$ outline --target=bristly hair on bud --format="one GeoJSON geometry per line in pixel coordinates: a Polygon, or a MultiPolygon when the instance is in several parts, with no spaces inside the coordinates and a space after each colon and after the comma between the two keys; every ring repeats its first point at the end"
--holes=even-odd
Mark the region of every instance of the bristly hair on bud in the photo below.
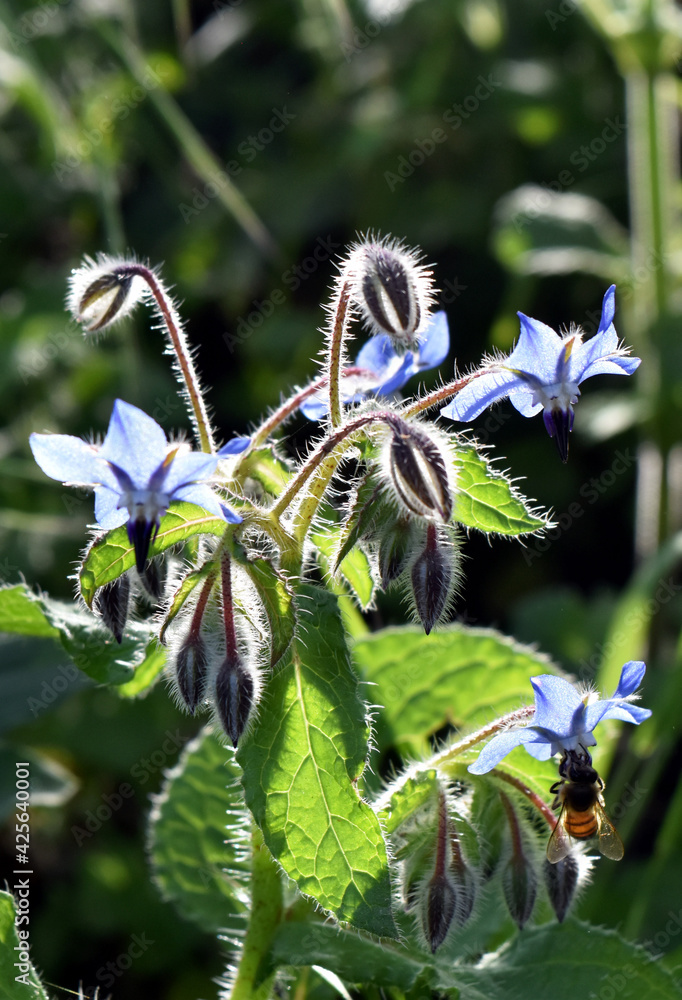
{"type": "Polygon", "coordinates": [[[453,483],[454,458],[449,454],[446,440],[442,438],[434,428],[414,424],[397,418],[390,422],[390,433],[384,451],[384,464],[386,468],[386,478],[399,501],[409,513],[447,523],[451,518],[453,507],[453,483]]]}
{"type": "Polygon", "coordinates": [[[563,922],[569,910],[574,903],[580,891],[590,879],[594,859],[586,854],[582,845],[574,844],[570,853],[556,863],[552,864],[545,858],[542,869],[549,900],[559,922],[563,922]]]}
{"type": "Polygon", "coordinates": [[[198,705],[205,699],[208,677],[208,667],[209,659],[206,644],[199,633],[190,632],[180,648],[176,662],[176,679],[179,692],[190,713],[195,716],[198,705]]]}
{"type": "Polygon", "coordinates": [[[431,522],[427,524],[425,545],[417,549],[408,572],[404,576],[406,593],[416,615],[423,625],[425,631],[428,635],[435,625],[445,617],[455,593],[458,577],[458,558],[459,552],[455,530],[447,525],[431,522]]]}
{"type": "Polygon", "coordinates": [[[370,233],[365,237],[360,237],[360,242],[352,245],[347,259],[342,268],[342,276],[351,278],[352,300],[359,308],[369,330],[373,335],[384,333],[390,337],[397,351],[403,352],[418,347],[420,331],[424,328],[435,299],[432,281],[432,272],[422,264],[420,253],[391,238],[381,238],[370,233]]]}
{"type": "Polygon", "coordinates": [[[115,580],[101,587],[97,592],[95,600],[95,606],[105,624],[120,645],[122,638],[128,615],[130,591],[130,580],[127,572],[115,580]]]}
{"type": "Polygon", "coordinates": [[[227,656],[219,668],[215,679],[215,703],[219,719],[223,729],[235,748],[247,725],[251,712],[257,701],[257,679],[241,656],[227,656]]]}
{"type": "Polygon", "coordinates": [[[83,327],[86,334],[100,332],[131,312],[146,294],[146,286],[143,279],[130,270],[137,264],[136,260],[99,254],[96,260],[86,257],[82,266],[71,273],[67,301],[67,307],[73,316],[83,327]]]}

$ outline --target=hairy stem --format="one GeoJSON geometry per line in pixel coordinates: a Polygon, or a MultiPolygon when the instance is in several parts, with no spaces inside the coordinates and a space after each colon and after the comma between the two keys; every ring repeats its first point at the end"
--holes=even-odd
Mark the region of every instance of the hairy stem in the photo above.
{"type": "Polygon", "coordinates": [[[494,768],[488,773],[492,777],[504,781],[516,789],[528,799],[532,804],[542,815],[549,825],[552,831],[555,827],[558,820],[548,805],[534,792],[519,779],[505,771],[494,768]]]}
{"type": "Polygon", "coordinates": [[[342,413],[340,392],[341,372],[343,361],[345,335],[350,317],[349,309],[350,295],[350,284],[347,279],[341,287],[335,309],[330,339],[328,378],[329,382],[329,409],[331,422],[333,427],[338,427],[342,419],[342,413]]]}

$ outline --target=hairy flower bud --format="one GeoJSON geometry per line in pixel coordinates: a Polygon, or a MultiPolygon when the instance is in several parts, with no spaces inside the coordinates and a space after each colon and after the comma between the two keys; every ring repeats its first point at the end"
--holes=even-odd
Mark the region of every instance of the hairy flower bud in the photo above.
{"type": "Polygon", "coordinates": [[[194,635],[190,634],[181,646],[176,663],[176,678],[179,691],[191,714],[194,715],[199,704],[203,699],[205,695],[208,672],[208,658],[205,644],[199,634],[194,635]]]}
{"type": "Polygon", "coordinates": [[[456,890],[450,878],[445,874],[435,874],[429,882],[424,906],[423,919],[424,932],[433,954],[444,940],[455,916],[457,901],[456,890]]]}
{"type": "Polygon", "coordinates": [[[559,922],[563,922],[573,900],[578,883],[579,873],[579,864],[573,854],[569,853],[563,859],[553,864],[545,860],[543,868],[545,882],[550,902],[559,922]]]}
{"type": "Polygon", "coordinates": [[[216,677],[215,692],[216,705],[223,728],[235,747],[245,729],[254,701],[254,679],[239,657],[227,657],[223,662],[216,677]]]}
{"type": "Polygon", "coordinates": [[[98,332],[129,313],[141,299],[144,288],[143,282],[134,272],[135,262],[99,254],[96,262],[87,257],[83,266],[72,273],[67,303],[72,315],[84,326],[86,333],[98,332]]]}
{"type": "Polygon", "coordinates": [[[152,559],[147,562],[140,576],[140,580],[150,597],[157,601],[162,597],[164,589],[164,576],[162,570],[163,562],[159,559],[152,559]]]}
{"type": "Polygon", "coordinates": [[[433,301],[431,274],[421,265],[415,252],[394,241],[370,241],[353,247],[347,265],[353,280],[353,298],[361,310],[366,323],[373,334],[385,333],[390,337],[396,349],[401,351],[418,348],[418,332],[423,325],[433,301]]]}
{"type": "Polygon", "coordinates": [[[437,525],[429,523],[425,547],[412,564],[410,575],[411,589],[416,611],[427,635],[445,613],[454,588],[455,581],[456,551],[450,539],[443,536],[437,525]]]}
{"type": "Polygon", "coordinates": [[[116,640],[120,645],[128,614],[130,590],[130,583],[128,573],[124,574],[98,590],[95,603],[104,623],[112,633],[116,640]]]}
{"type": "Polygon", "coordinates": [[[502,882],[505,899],[510,913],[517,926],[522,929],[532,915],[537,895],[538,880],[536,872],[526,855],[522,852],[514,852],[502,872],[502,882]]]}
{"type": "Polygon", "coordinates": [[[449,481],[447,460],[440,447],[427,433],[403,421],[396,421],[392,428],[393,432],[388,450],[388,465],[391,482],[399,499],[411,513],[425,517],[436,518],[446,523],[452,515],[453,499],[449,481]]]}
{"type": "MultiPolygon", "coordinates": [[[[454,884],[456,895],[456,905],[455,920],[459,926],[464,925],[471,915],[476,899],[476,880],[470,867],[463,858],[457,834],[454,830],[451,836],[451,844],[452,858],[449,870],[449,874],[454,884]]],[[[451,826],[454,826],[451,819],[451,826]]]]}
{"type": "Polygon", "coordinates": [[[378,556],[379,568],[382,589],[386,590],[401,574],[405,566],[413,544],[413,525],[409,518],[405,517],[395,520],[384,528],[380,535],[378,556]]]}

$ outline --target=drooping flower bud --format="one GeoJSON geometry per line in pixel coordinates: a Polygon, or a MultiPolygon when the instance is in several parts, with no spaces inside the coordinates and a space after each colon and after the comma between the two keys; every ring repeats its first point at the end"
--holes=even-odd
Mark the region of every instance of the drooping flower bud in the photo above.
{"type": "Polygon", "coordinates": [[[511,836],[512,856],[502,870],[502,880],[503,890],[510,914],[520,929],[526,924],[533,912],[537,895],[538,879],[536,871],[525,848],[521,826],[513,804],[507,795],[499,793],[508,820],[511,836]]]}
{"type": "Polygon", "coordinates": [[[451,538],[444,534],[446,529],[431,522],[428,526],[425,546],[413,562],[410,575],[411,591],[416,611],[427,635],[445,613],[456,582],[456,551],[451,538]]]}
{"type": "Polygon", "coordinates": [[[476,899],[476,880],[471,868],[466,862],[462,853],[460,842],[454,820],[450,816],[450,828],[451,832],[450,843],[452,856],[449,871],[455,887],[456,901],[455,920],[459,926],[464,925],[471,915],[476,899]]]}
{"type": "Polygon", "coordinates": [[[117,642],[121,643],[124,629],[126,624],[128,614],[130,590],[130,582],[128,572],[124,574],[99,589],[96,596],[96,607],[100,614],[104,623],[112,633],[117,642]]]}
{"type": "Polygon", "coordinates": [[[399,499],[411,513],[428,518],[436,518],[444,522],[448,522],[452,514],[453,498],[449,480],[447,456],[433,438],[422,430],[404,421],[391,422],[392,435],[388,449],[388,466],[391,483],[399,499]]]}
{"type": "Polygon", "coordinates": [[[538,879],[534,868],[525,853],[513,853],[502,872],[502,882],[505,899],[511,916],[521,930],[532,915],[537,895],[538,879]]]}
{"type": "Polygon", "coordinates": [[[543,866],[544,878],[550,902],[559,922],[563,922],[573,900],[578,883],[580,869],[578,862],[571,852],[562,859],[554,864],[545,859],[543,866]]]}
{"type": "Polygon", "coordinates": [[[199,704],[205,696],[208,673],[208,658],[205,643],[198,633],[194,635],[190,633],[180,648],[176,663],[176,678],[179,691],[191,714],[194,715],[199,704]]]}
{"type": "Polygon", "coordinates": [[[83,266],[72,273],[67,305],[76,320],[82,324],[87,333],[98,332],[129,313],[141,299],[144,291],[144,282],[134,273],[135,262],[100,254],[96,261],[86,257],[83,266]]]}
{"type": "Polygon", "coordinates": [[[444,940],[455,916],[457,898],[455,888],[449,877],[445,874],[434,874],[428,884],[423,916],[424,932],[433,954],[444,940]]]}
{"type": "Polygon", "coordinates": [[[229,657],[224,660],[217,673],[215,687],[215,700],[221,723],[226,734],[236,747],[245,728],[253,705],[255,688],[253,676],[243,663],[240,656],[229,657]]]}
{"type": "Polygon", "coordinates": [[[353,280],[353,298],[359,307],[372,334],[386,333],[397,350],[415,349],[418,345],[418,332],[423,325],[434,298],[430,272],[421,265],[417,254],[395,241],[371,241],[353,246],[347,265],[353,280]]]}

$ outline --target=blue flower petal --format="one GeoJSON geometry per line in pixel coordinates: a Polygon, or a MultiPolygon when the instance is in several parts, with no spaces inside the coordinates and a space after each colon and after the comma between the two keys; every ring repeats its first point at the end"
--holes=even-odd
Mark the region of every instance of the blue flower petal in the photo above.
{"type": "Polygon", "coordinates": [[[317,421],[323,419],[329,411],[329,401],[328,392],[322,390],[309,397],[302,402],[299,408],[305,417],[312,421],[317,421]]]}
{"type": "Polygon", "coordinates": [[[557,380],[557,367],[563,356],[564,348],[562,340],[557,333],[548,326],[519,312],[518,316],[521,324],[521,331],[517,345],[505,363],[508,367],[534,375],[541,383],[551,384],[557,380]]]}
{"type": "Polygon", "coordinates": [[[597,334],[598,335],[607,330],[613,322],[615,314],[615,297],[616,287],[613,283],[605,293],[603,300],[601,317],[599,327],[597,334]]]}
{"type": "Polygon", "coordinates": [[[502,733],[496,736],[483,748],[476,761],[467,768],[469,772],[475,774],[482,774],[486,773],[496,766],[505,756],[518,746],[536,743],[543,740],[531,726],[502,733]]]}
{"type": "Polygon", "coordinates": [[[236,436],[229,441],[219,449],[218,454],[220,457],[224,457],[239,454],[246,450],[249,446],[251,442],[251,438],[248,436],[236,436]]]}
{"type": "Polygon", "coordinates": [[[95,489],[95,517],[99,526],[107,530],[111,530],[124,524],[129,518],[129,513],[126,507],[119,507],[120,497],[118,490],[114,490],[101,486],[95,489]]]}
{"type": "Polygon", "coordinates": [[[505,398],[515,388],[524,388],[524,383],[515,372],[500,369],[489,371],[480,376],[474,378],[457,393],[451,402],[440,411],[441,415],[457,421],[469,421],[475,418],[488,407],[499,400],[505,398]]]}
{"type": "Polygon", "coordinates": [[[624,664],[616,691],[614,692],[613,699],[620,698],[625,698],[635,693],[641,684],[646,671],[646,664],[642,661],[629,661],[624,664]]]}
{"type": "Polygon", "coordinates": [[[35,460],[42,470],[50,477],[66,484],[95,486],[101,484],[116,488],[117,484],[116,478],[106,462],[102,461],[96,448],[79,438],[69,435],[31,433],[29,441],[35,460]]]}
{"type": "Polygon", "coordinates": [[[541,675],[530,679],[535,693],[535,701],[536,709],[532,724],[557,734],[569,735],[573,733],[575,725],[582,716],[584,709],[584,704],[575,687],[565,679],[551,675],[541,675]]]}
{"type": "Polygon", "coordinates": [[[509,399],[519,413],[526,417],[532,416],[538,413],[543,407],[542,401],[535,401],[535,394],[529,385],[525,385],[521,388],[513,389],[509,394],[509,399]]]}
{"type": "Polygon", "coordinates": [[[218,455],[201,452],[189,452],[176,455],[170,464],[164,480],[164,489],[173,499],[178,489],[201,480],[209,478],[215,471],[218,460],[218,455]]]}
{"type": "Polygon", "coordinates": [[[174,493],[173,500],[189,502],[201,507],[217,517],[222,518],[224,517],[223,509],[216,495],[207,485],[201,484],[190,484],[178,488],[174,493]]]}
{"type": "Polygon", "coordinates": [[[447,356],[450,348],[450,340],[449,327],[446,312],[441,310],[432,315],[428,324],[420,336],[419,350],[415,359],[417,371],[429,369],[439,366],[447,356]]]}
{"type": "Polygon", "coordinates": [[[127,474],[137,489],[146,488],[153,474],[164,460],[167,448],[166,435],[158,423],[137,407],[118,399],[114,403],[112,415],[106,437],[100,451],[101,457],[113,463],[127,474]]]}

